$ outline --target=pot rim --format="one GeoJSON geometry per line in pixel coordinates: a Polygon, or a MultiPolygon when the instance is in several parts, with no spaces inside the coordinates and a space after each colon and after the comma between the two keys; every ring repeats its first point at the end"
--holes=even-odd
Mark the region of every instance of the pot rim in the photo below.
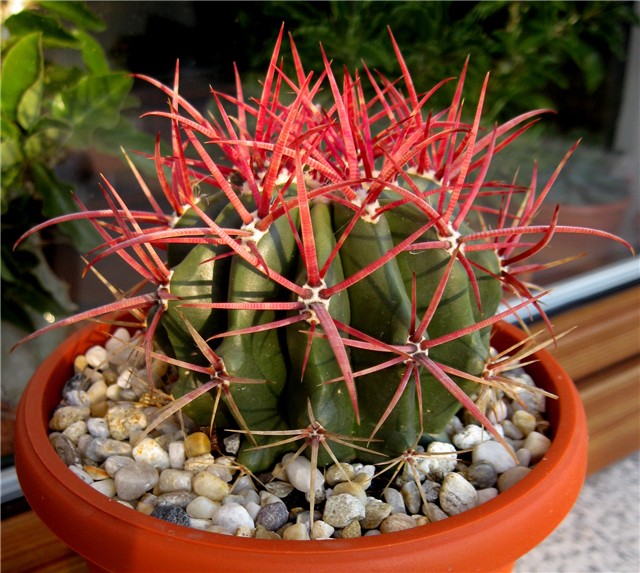
{"type": "MultiPolygon", "coordinates": [[[[541,376],[547,378],[544,387],[558,396],[558,400],[549,400],[547,406],[548,414],[553,430],[552,443],[547,453],[527,477],[493,499],[462,514],[409,530],[345,540],[339,539],[298,541],[276,540],[276,553],[306,560],[327,553],[358,552],[408,544],[428,540],[429,545],[443,542],[450,537],[468,539],[470,535],[495,525],[504,529],[503,522],[517,512],[532,512],[522,504],[532,505],[523,499],[524,494],[545,498],[551,484],[562,480],[562,475],[570,466],[575,474],[584,476],[586,465],[586,420],[580,398],[570,378],[545,349],[535,353],[539,361],[527,368],[538,384],[541,376]],[[582,469],[575,470],[576,459],[582,457],[582,469]]],[[[53,353],[36,371],[22,398],[16,432],[24,447],[16,447],[16,465],[20,481],[26,480],[29,470],[25,459],[29,450],[43,461],[41,471],[46,471],[49,479],[58,479],[69,497],[84,505],[83,512],[107,512],[116,525],[125,528],[135,527],[168,541],[183,539],[192,543],[224,547],[238,552],[265,553],[274,551],[274,541],[228,536],[170,524],[137,512],[106,497],[72,474],[50,445],[47,426],[51,412],[59,400],[60,392],[70,370],[60,375],[62,364],[72,351],[78,353],[103,339],[110,326],[94,324],[71,335],[65,344],[71,351],[53,353]],[[45,392],[50,376],[57,374],[56,391],[45,392]]],[[[582,484],[580,480],[576,491],[566,493],[566,502],[556,510],[560,517],[541,534],[531,535],[527,543],[527,551],[550,533],[569,510],[582,484]]],[[[522,332],[513,325],[502,323],[493,331],[499,347],[504,347],[523,337],[522,332]]],[[[26,497],[38,512],[37,492],[30,486],[24,488],[26,497]]],[[[524,553],[521,549],[513,549],[517,552],[512,561],[524,553]]]]}

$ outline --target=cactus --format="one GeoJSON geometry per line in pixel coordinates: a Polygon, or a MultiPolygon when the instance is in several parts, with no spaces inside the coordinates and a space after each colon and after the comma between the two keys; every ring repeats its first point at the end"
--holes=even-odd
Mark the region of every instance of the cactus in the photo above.
{"type": "Polygon", "coordinates": [[[170,386],[176,400],[167,407],[166,416],[180,408],[199,425],[240,431],[246,436],[237,460],[253,472],[266,470],[301,438],[316,466],[354,459],[376,462],[410,451],[425,434],[439,434],[462,406],[501,441],[475,398],[483,384],[501,384],[489,368],[491,325],[529,305],[539,306],[540,296],[518,277],[533,268],[525,262],[558,232],[588,233],[624,242],[600,231],[557,226],[556,217],[545,226],[530,223],[571,151],[538,193],[535,172],[529,189],[484,179],[492,161],[499,161],[499,151],[534,124],[545,110],[532,111],[485,132],[480,124],[487,80],[470,121],[463,121],[464,68],[448,109],[438,112],[429,109],[430,93],[418,95],[395,40],[390,39],[403,71],[402,86],[370,72],[345,74],[341,87],[324,53],[325,66],[318,78],[306,73],[290,38],[296,77],[287,77],[277,64],[283,36],[281,29],[259,100],[245,100],[239,78],[235,97],[212,91],[217,116],[205,117],[179,95],[179,70],[172,88],[140,75],[168,95],[169,110],[154,112],[172,125],[172,154],[163,157],[158,143],[153,159],[169,213],[164,212],[136,171],[151,210],[133,211],[106,179],[103,189],[109,208],[58,217],[46,225],[83,218],[92,222],[105,241],[101,248],[89,255],[89,268],[108,256],[120,256],[143,278],[143,286],[113,302],[39,331],[123,310],[140,317],[146,327],[144,342],[150,381],[152,360],[165,360],[177,374],[170,386]],[[500,195],[500,208],[483,207],[483,196],[500,195]],[[505,294],[519,302],[497,312],[505,294]],[[375,95],[365,100],[365,82],[375,95]],[[234,118],[226,110],[231,103],[238,110],[234,118]]]}

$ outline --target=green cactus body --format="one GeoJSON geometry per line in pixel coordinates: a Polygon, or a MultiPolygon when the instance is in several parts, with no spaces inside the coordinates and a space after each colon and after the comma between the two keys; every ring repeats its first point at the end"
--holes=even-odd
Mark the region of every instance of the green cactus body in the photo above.
{"type": "Polygon", "coordinates": [[[316,80],[305,70],[292,44],[295,75],[288,77],[280,63],[281,30],[259,98],[245,99],[239,80],[236,97],[215,93],[216,113],[204,117],[177,92],[178,72],[173,89],[141,75],[169,98],[170,112],[155,112],[171,121],[172,154],[161,158],[159,147],[153,158],[169,214],[164,212],[136,171],[150,209],[131,209],[108,181],[102,186],[109,208],[56,217],[22,236],[19,242],[46,227],[86,218],[103,236],[103,245],[89,254],[91,266],[108,256],[121,256],[148,287],[128,292],[114,301],[43,328],[22,342],[53,329],[117,312],[146,318],[141,347],[146,356],[148,376],[153,377],[152,360],[163,359],[174,366],[165,382],[179,402],[170,403],[157,419],[171,416],[180,407],[199,426],[243,431],[246,435],[237,460],[253,471],[269,470],[283,451],[299,448],[320,465],[353,459],[376,462],[404,455],[427,433],[440,433],[462,404],[498,440],[504,440],[472,397],[484,376],[500,382],[501,364],[487,368],[492,324],[533,304],[551,327],[530,286],[520,277],[541,267],[526,261],[547,245],[555,233],[582,233],[610,239],[631,248],[626,241],[601,231],[557,225],[557,215],[548,225],[531,224],[569,153],[541,192],[511,184],[486,180],[490,162],[500,160],[499,152],[533,125],[542,110],[525,113],[487,132],[481,128],[482,102],[468,124],[463,104],[464,69],[448,109],[431,111],[430,92],[420,96],[394,41],[403,76],[398,82],[367,73],[337,81],[328,58],[316,80]],[[504,292],[520,300],[503,313],[496,313],[504,292]],[[471,228],[487,209],[496,227],[471,228]],[[499,209],[478,202],[499,195],[499,209]],[[227,102],[237,105],[237,117],[229,116],[227,102]],[[367,77],[374,94],[368,102],[365,97],[367,77]],[[320,107],[318,94],[328,95],[329,105],[320,107]]]}

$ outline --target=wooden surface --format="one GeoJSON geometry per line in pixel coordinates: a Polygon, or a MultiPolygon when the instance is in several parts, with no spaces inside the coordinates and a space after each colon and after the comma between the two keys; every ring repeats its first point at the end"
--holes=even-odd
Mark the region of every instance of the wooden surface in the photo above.
{"type": "MultiPolygon", "coordinates": [[[[573,325],[579,326],[571,335],[559,341],[557,349],[552,350],[576,382],[586,408],[590,436],[588,473],[592,473],[640,448],[640,286],[636,286],[593,303],[551,318],[556,329],[559,333],[573,325]]],[[[33,512],[25,512],[2,521],[2,552],[1,573],[87,573],[88,569],[84,561],[55,537],[33,512]]]]}

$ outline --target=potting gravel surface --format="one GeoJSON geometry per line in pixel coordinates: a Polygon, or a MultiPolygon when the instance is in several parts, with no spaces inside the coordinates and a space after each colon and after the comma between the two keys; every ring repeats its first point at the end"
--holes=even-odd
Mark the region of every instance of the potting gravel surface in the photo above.
{"type": "MultiPolygon", "coordinates": [[[[160,360],[154,361],[155,390],[151,393],[140,353],[130,351],[134,342],[125,328],[116,329],[104,346],[94,346],[74,361],[75,374],[65,385],[60,404],[50,420],[50,442],[72,472],[96,490],[133,510],[177,524],[217,533],[248,537],[304,540],[368,536],[417,527],[455,515],[490,500],[526,476],[545,453],[552,442],[545,435],[545,397],[538,392],[515,387],[515,400],[500,391],[490,390],[487,414],[516,454],[519,463],[489,433],[463,413],[448,425],[446,432],[415,448],[405,463],[382,470],[391,464],[388,460],[379,464],[344,463],[313,470],[305,455],[286,454],[271,472],[252,476],[234,461],[244,436],[238,433],[211,436],[181,414],[174,414],[150,432],[144,433],[167,400],[160,388],[169,366],[160,360]],[[309,496],[312,470],[315,474],[315,512],[311,520],[309,496]]],[[[536,384],[523,369],[515,369],[508,376],[533,388],[536,384]]]]}

